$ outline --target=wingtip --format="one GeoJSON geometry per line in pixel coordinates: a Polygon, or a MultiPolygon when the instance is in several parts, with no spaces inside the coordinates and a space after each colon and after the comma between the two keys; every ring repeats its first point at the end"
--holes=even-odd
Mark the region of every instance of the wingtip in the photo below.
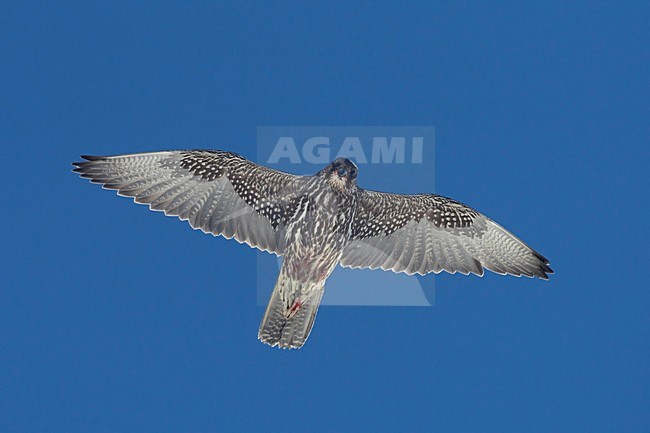
{"type": "Polygon", "coordinates": [[[539,268],[537,273],[534,275],[536,276],[543,280],[549,281],[548,280],[550,279],[550,275],[554,274],[554,271],[549,267],[547,263],[542,263],[539,268]]]}
{"type": "Polygon", "coordinates": [[[539,253],[533,250],[534,257],[539,261],[539,268],[540,274],[537,274],[538,277],[544,280],[550,280],[549,274],[554,274],[554,271],[550,267],[550,261],[539,253]]]}
{"type": "Polygon", "coordinates": [[[87,165],[91,163],[91,161],[94,161],[100,158],[88,155],[80,155],[80,158],[84,159],[86,161],[75,161],[71,163],[71,165],[76,168],[72,171],[77,171],[78,173],[78,169],[82,168],[87,165]]]}
{"type": "Polygon", "coordinates": [[[548,262],[539,261],[535,267],[529,270],[529,273],[523,274],[525,275],[534,278],[536,277],[543,280],[550,280],[549,274],[553,274],[553,270],[547,265],[548,262]]]}
{"type": "Polygon", "coordinates": [[[102,161],[106,159],[106,157],[102,156],[84,155],[80,155],[80,158],[84,159],[84,161],[76,161],[71,163],[72,167],[76,167],[71,171],[82,174],[90,167],[92,167],[93,163],[97,161],[102,161]]]}
{"type": "Polygon", "coordinates": [[[95,161],[103,159],[105,159],[106,158],[102,156],[86,155],[83,154],[79,156],[82,158],[88,161],[95,161]]]}

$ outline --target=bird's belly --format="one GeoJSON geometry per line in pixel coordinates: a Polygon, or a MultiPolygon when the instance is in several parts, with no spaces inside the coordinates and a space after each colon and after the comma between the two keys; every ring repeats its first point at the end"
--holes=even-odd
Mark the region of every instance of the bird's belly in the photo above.
{"type": "Polygon", "coordinates": [[[328,213],[319,214],[315,212],[308,217],[288,226],[285,237],[286,245],[284,256],[284,265],[291,276],[302,281],[322,281],[328,277],[340,259],[342,252],[349,239],[349,232],[348,227],[335,217],[328,213]]]}

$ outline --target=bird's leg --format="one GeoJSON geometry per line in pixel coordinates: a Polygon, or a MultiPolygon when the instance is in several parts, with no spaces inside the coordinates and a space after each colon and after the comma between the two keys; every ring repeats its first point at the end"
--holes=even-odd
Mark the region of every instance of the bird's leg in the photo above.
{"type": "Polygon", "coordinates": [[[299,300],[296,300],[291,308],[287,311],[286,318],[289,319],[293,317],[302,306],[303,302],[299,300]]]}

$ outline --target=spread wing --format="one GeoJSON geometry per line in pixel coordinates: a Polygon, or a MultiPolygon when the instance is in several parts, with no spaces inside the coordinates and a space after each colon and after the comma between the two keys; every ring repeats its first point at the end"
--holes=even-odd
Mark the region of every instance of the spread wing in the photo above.
{"type": "Polygon", "coordinates": [[[352,240],[344,250],[340,262],[343,267],[380,269],[422,275],[432,272],[438,273],[442,271],[482,275],[485,268],[497,273],[548,279],[548,274],[553,272],[549,266],[549,261],[502,227],[485,216],[463,204],[447,198],[431,194],[413,195],[401,195],[362,190],[359,195],[358,206],[353,225],[352,240]]]}
{"type": "Polygon", "coordinates": [[[254,247],[277,254],[282,254],[281,235],[284,219],[283,197],[292,184],[298,181],[299,177],[258,165],[236,154],[223,151],[194,150],[190,151],[169,151],[113,156],[81,156],[87,161],[74,163],[74,171],[96,183],[102,184],[104,188],[117,190],[119,195],[133,197],[136,203],[147,204],[149,208],[188,221],[191,226],[204,232],[235,239],[254,247]]]}

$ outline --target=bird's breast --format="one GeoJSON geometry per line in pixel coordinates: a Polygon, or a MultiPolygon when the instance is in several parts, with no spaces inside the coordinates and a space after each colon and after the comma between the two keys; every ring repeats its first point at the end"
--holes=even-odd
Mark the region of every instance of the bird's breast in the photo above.
{"type": "Polygon", "coordinates": [[[285,264],[291,267],[293,273],[317,279],[326,278],[339,260],[343,250],[349,241],[351,226],[354,215],[355,198],[327,191],[319,194],[308,195],[297,208],[286,226],[285,239],[286,248],[284,256],[285,264]]]}

